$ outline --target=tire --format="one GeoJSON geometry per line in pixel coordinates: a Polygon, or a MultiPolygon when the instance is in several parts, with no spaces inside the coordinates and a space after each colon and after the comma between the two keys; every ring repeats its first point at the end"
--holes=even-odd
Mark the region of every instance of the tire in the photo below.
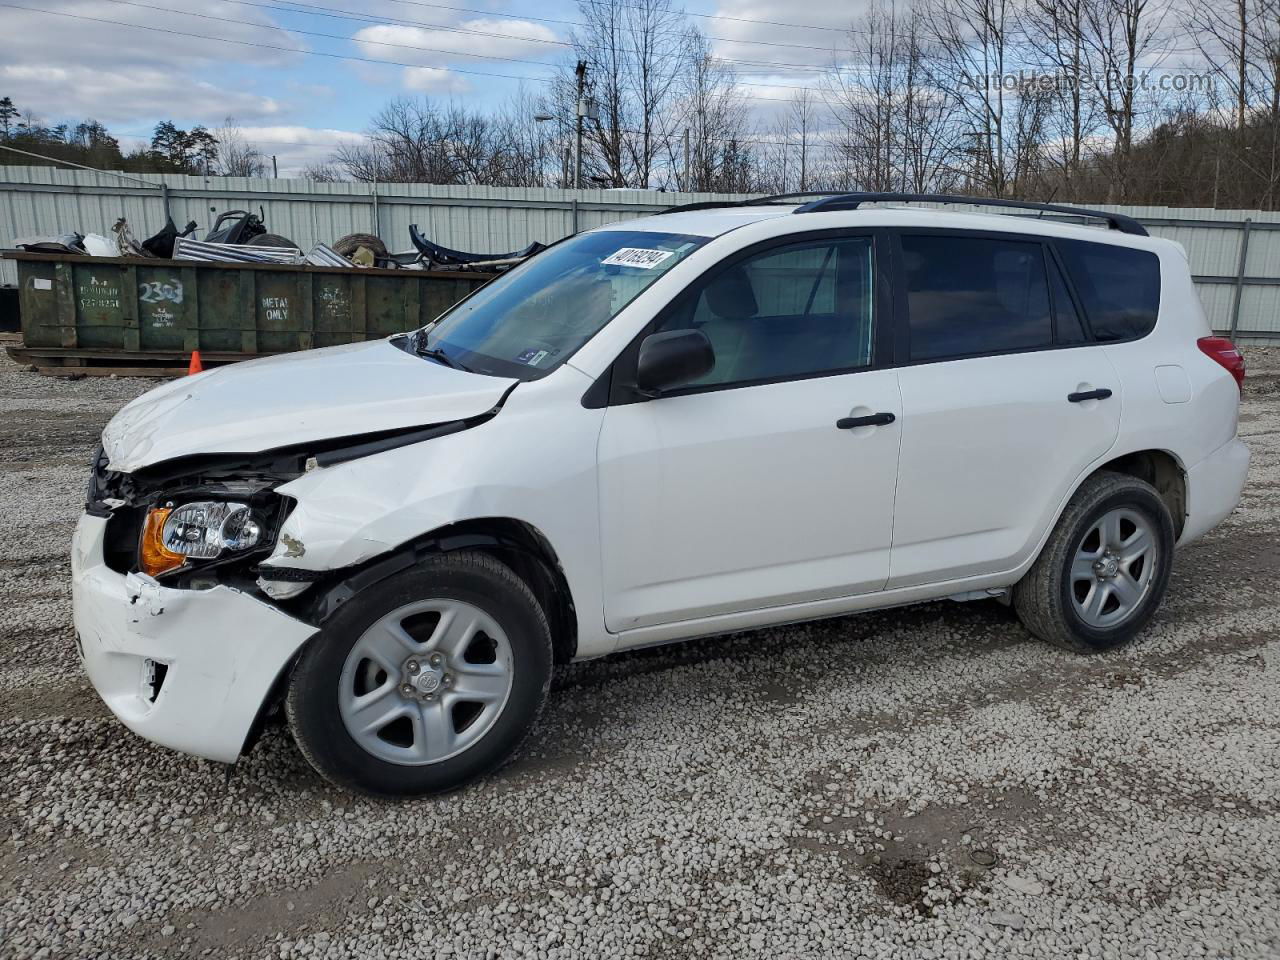
{"type": "Polygon", "coordinates": [[[340,787],[380,796],[415,796],[451,791],[506,764],[524,741],[545,703],[552,673],[552,639],[546,616],[526,583],[504,564],[476,551],[437,555],[367,588],[339,607],[309,644],[292,673],[285,706],[289,725],[301,752],[321,775],[340,787]]]}
{"type": "Polygon", "coordinates": [[[282,236],[271,233],[264,233],[251,238],[247,243],[247,245],[298,249],[297,246],[293,241],[282,236]]]}
{"type": "Polygon", "coordinates": [[[332,244],[332,249],[340,255],[349,258],[362,246],[369,250],[376,259],[388,259],[388,251],[384,242],[374,235],[366,233],[354,233],[341,238],[332,244]]]}
{"type": "Polygon", "coordinates": [[[1013,605],[1025,627],[1037,637],[1068,650],[1084,654],[1107,651],[1125,644],[1144,628],[1158,608],[1167,588],[1172,562],[1175,532],[1168,508],[1152,485],[1131,476],[1102,470],[1087,480],[1071,499],[1032,568],[1013,589],[1013,605]],[[1138,554],[1143,542],[1136,534],[1144,531],[1151,543],[1145,552],[1138,554]]]}

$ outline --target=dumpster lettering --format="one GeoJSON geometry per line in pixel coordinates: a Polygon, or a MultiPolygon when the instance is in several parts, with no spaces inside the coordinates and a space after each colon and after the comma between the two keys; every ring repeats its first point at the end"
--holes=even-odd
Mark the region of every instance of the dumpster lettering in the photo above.
{"type": "Polygon", "coordinates": [[[260,303],[266,319],[272,321],[284,321],[288,319],[289,313],[289,302],[287,297],[262,297],[260,303]]]}
{"type": "Polygon", "coordinates": [[[167,282],[148,282],[139,284],[139,301],[147,303],[158,303],[167,301],[180,305],[183,301],[183,286],[181,282],[175,279],[171,279],[167,282]]]}
{"type": "Polygon", "coordinates": [[[154,310],[151,314],[152,325],[155,327],[169,327],[173,326],[174,320],[174,314],[170,313],[167,309],[161,307],[154,310]]]}
{"type": "Polygon", "coordinates": [[[82,310],[92,310],[97,309],[120,310],[120,292],[117,282],[113,279],[102,280],[90,274],[86,283],[81,283],[78,290],[80,305],[82,310]]]}
{"type": "Polygon", "coordinates": [[[331,320],[346,320],[350,314],[350,302],[348,294],[344,288],[337,286],[326,286],[319,290],[317,297],[322,317],[331,320]]]}

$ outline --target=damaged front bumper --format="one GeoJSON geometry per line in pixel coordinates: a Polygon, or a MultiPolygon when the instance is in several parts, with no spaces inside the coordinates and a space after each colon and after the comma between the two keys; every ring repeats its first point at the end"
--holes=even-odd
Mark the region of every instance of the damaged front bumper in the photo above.
{"type": "Polygon", "coordinates": [[[236,588],[220,585],[207,589],[170,589],[145,576],[120,574],[104,563],[105,518],[85,514],[77,524],[72,547],[73,615],[79,649],[90,681],[112,712],[132,731],[163,746],[216,761],[233,763],[238,757],[274,683],[316,628],[236,588]]]}

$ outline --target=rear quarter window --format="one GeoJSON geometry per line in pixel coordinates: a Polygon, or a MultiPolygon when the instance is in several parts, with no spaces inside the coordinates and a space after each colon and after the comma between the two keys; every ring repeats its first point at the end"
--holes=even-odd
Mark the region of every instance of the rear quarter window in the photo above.
{"type": "Polygon", "coordinates": [[[1160,295],[1159,256],[1148,251],[1086,241],[1058,239],[1055,243],[1075,287],[1096,340],[1106,342],[1141,338],[1150,333],[1156,325],[1160,295]]]}

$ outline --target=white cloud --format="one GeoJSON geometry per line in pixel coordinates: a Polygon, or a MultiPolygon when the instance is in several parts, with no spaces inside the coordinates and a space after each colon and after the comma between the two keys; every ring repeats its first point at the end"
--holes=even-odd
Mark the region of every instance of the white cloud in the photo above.
{"type": "Polygon", "coordinates": [[[300,176],[305,167],[327,162],[336,147],[341,144],[359,142],[366,139],[363,134],[342,130],[296,126],[247,125],[240,127],[246,140],[259,148],[266,157],[276,156],[281,177],[300,176]]]}
{"type": "MultiPolygon", "coordinates": [[[[42,6],[56,14],[9,9],[4,12],[5,36],[22,40],[5,42],[0,77],[4,92],[22,109],[29,108],[48,120],[92,117],[109,124],[159,116],[218,118],[231,114],[250,120],[278,115],[284,107],[278,100],[222,81],[235,74],[215,67],[249,59],[256,65],[281,65],[297,60],[291,50],[303,49],[293,36],[278,29],[269,18],[249,9],[236,12],[234,23],[209,21],[167,11],[100,0],[42,0],[42,6]],[[202,33],[284,47],[284,51],[264,50],[140,29],[125,24],[149,26],[192,33],[202,33]]],[[[200,0],[164,0],[171,8],[216,12],[200,0]]]]}
{"type": "Polygon", "coordinates": [[[458,22],[455,27],[484,34],[502,34],[497,37],[455,32],[451,30],[393,24],[380,24],[358,30],[352,38],[362,56],[377,59],[420,64],[403,70],[402,81],[405,88],[425,94],[460,94],[472,91],[475,84],[456,72],[457,67],[484,72],[520,74],[531,69],[536,70],[536,65],[473,57],[467,54],[482,53],[487,57],[551,61],[567,48],[546,41],[557,40],[555,33],[544,25],[516,20],[473,19],[458,22]]]}
{"type": "Polygon", "coordinates": [[[497,37],[394,24],[382,24],[363,28],[352,36],[363,56],[379,59],[421,61],[422,65],[435,66],[462,60],[472,65],[499,64],[503,61],[470,57],[466,54],[482,53],[487,57],[509,57],[523,59],[548,59],[561,53],[566,48],[539,41],[556,40],[555,34],[546,26],[524,21],[475,19],[457,23],[457,27],[472,31],[503,34],[497,37]]]}
{"type": "MultiPolygon", "coordinates": [[[[797,7],[793,0],[721,0],[715,12],[719,16],[774,22],[743,22],[739,20],[704,20],[699,24],[706,33],[723,39],[713,42],[714,51],[718,56],[766,63],[781,63],[825,66],[849,46],[847,32],[869,5],[866,0],[857,0],[853,3],[812,3],[797,7]],[[801,23],[827,29],[815,29],[793,26],[779,26],[778,23],[793,24],[801,23]],[[766,45],[746,41],[767,41],[766,45]]],[[[740,73],[750,72],[754,68],[739,66],[740,73]]],[[[766,91],[767,97],[776,95],[766,91]]]]}
{"type": "Polygon", "coordinates": [[[403,83],[407,89],[426,94],[459,94],[469,92],[472,88],[471,83],[464,77],[443,68],[433,67],[414,67],[403,70],[403,83]]]}
{"type": "Polygon", "coordinates": [[[250,61],[261,67],[289,63],[293,56],[290,51],[305,49],[296,37],[278,28],[272,19],[253,8],[216,6],[198,0],[162,0],[165,10],[157,9],[152,0],[138,0],[149,5],[137,6],[103,0],[42,0],[41,6],[52,13],[10,9],[4,12],[5,35],[22,41],[5,43],[5,61],[10,64],[73,64],[106,69],[123,69],[124,65],[146,69],[172,68],[183,74],[198,73],[211,62],[250,61]],[[199,34],[286,48],[282,51],[164,33],[149,27],[189,34],[199,34]],[[183,10],[229,18],[225,20],[210,20],[183,14],[183,10]]]}
{"type": "Polygon", "coordinates": [[[72,66],[9,64],[0,67],[0,86],[21,108],[32,107],[41,116],[48,114],[47,106],[56,105],[59,117],[91,117],[108,124],[133,121],[137,117],[168,116],[179,106],[183,115],[198,117],[219,117],[231,115],[247,119],[258,119],[277,115],[283,106],[275,99],[248,92],[229,90],[206,81],[183,78],[167,70],[122,66],[107,68],[77,64],[72,66]]]}

